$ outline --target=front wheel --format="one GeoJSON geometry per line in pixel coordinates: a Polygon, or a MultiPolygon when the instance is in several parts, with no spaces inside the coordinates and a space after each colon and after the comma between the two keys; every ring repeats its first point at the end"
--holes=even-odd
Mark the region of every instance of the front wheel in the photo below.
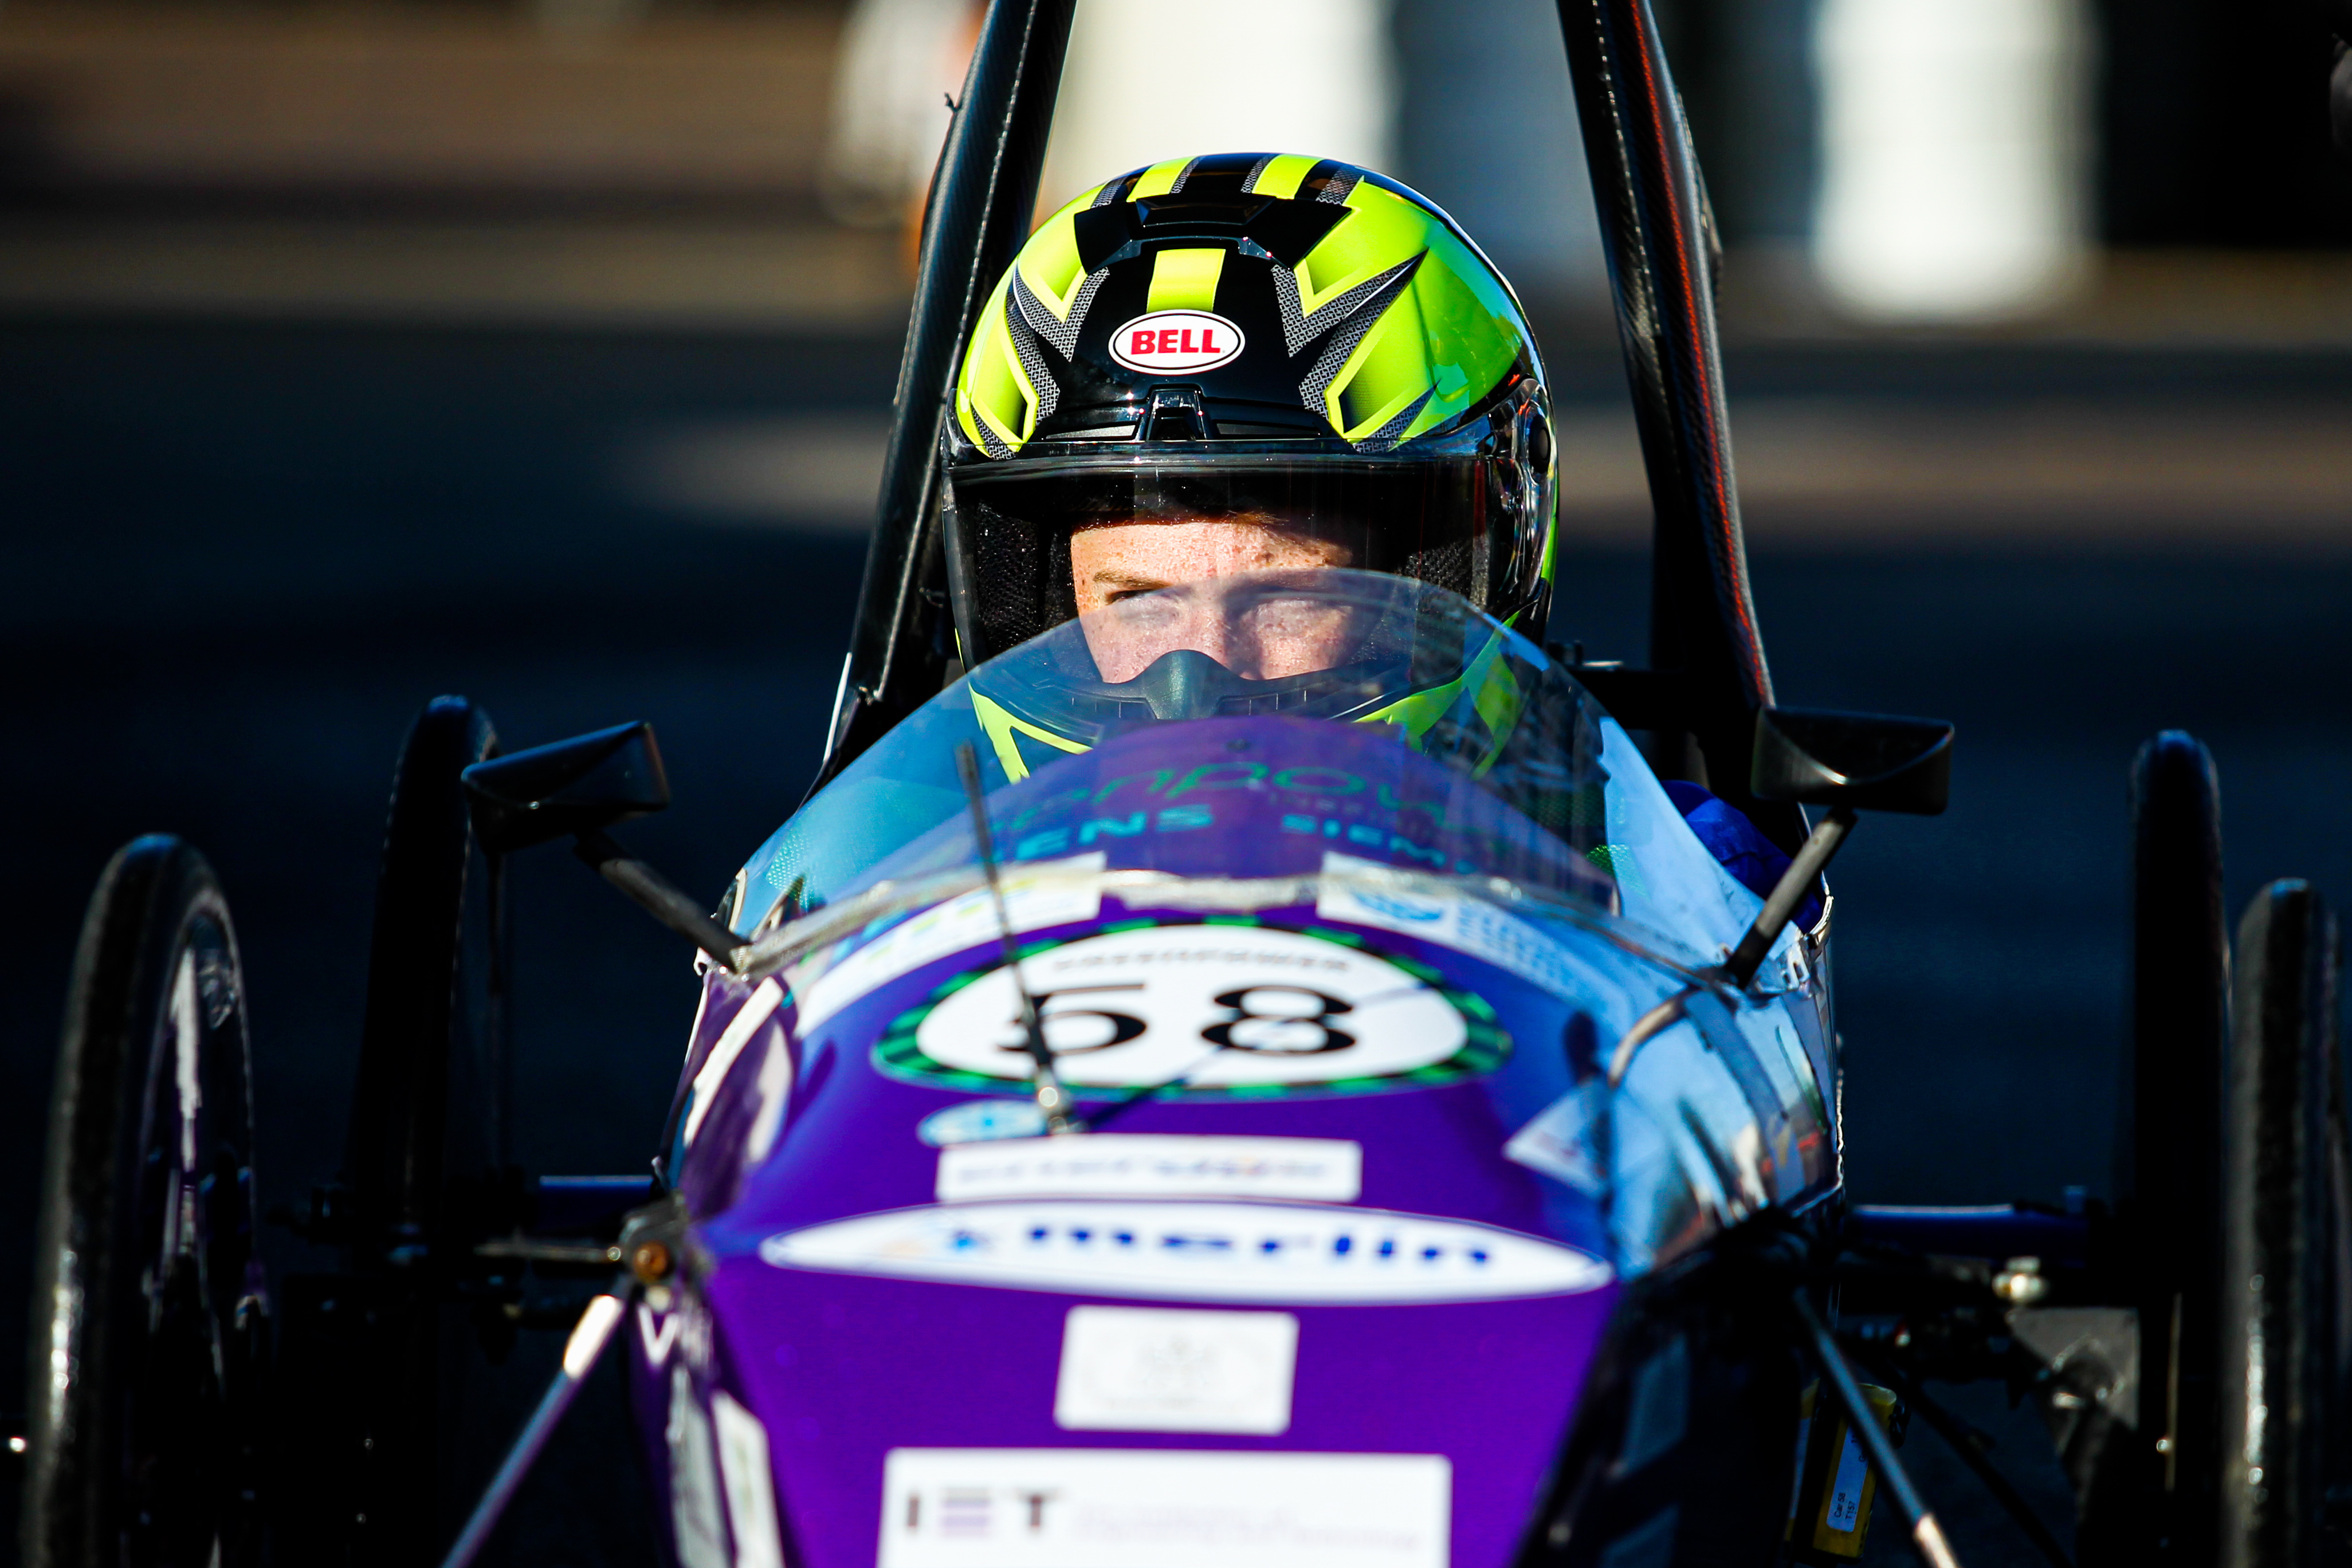
{"type": "Polygon", "coordinates": [[[2344,1128],[2337,1065],[2338,943],[2335,917],[2307,883],[2280,881],[2257,894],[2239,929],[2225,1179],[2221,1327],[2220,1568],[2312,1568],[2325,1560],[2329,1448],[2344,1351],[2338,1323],[2345,1259],[2344,1128]]]}
{"type": "Polygon", "coordinates": [[[211,868],[194,849],[166,835],[138,839],[110,862],[90,904],[75,960],[48,1131],[30,1321],[30,1425],[23,1526],[27,1568],[199,1568],[258,1561],[255,1453],[268,1301],[255,1252],[250,1065],[242,978],[230,915],[211,868]]]}
{"type": "Polygon", "coordinates": [[[2132,765],[2130,795],[2133,837],[2131,1028],[2116,1183],[2128,1300],[2137,1312],[2143,1360],[2137,1427],[2104,1406],[2084,1406],[2069,1417],[2062,1458],[2081,1504],[2076,1550],[2086,1568],[2210,1568],[2215,1552],[2219,1479],[2220,1295],[2223,1247],[2224,1128],[2229,1053],[2231,977],[2218,778],[2211,754],[2189,734],[2168,730],[2144,745],[2132,765]]]}
{"type": "Polygon", "coordinates": [[[478,1231],[488,1229],[499,1165],[503,1065],[503,878],[475,845],[459,775],[497,749],[489,717],[465,697],[443,696],[425,706],[399,755],[383,843],[340,1215],[331,1235],[345,1247],[346,1267],[338,1275],[289,1280],[285,1354],[290,1432],[282,1476],[281,1535],[302,1559],[373,1565],[425,1563],[438,1559],[452,1489],[446,1448],[457,1423],[458,1291],[478,1231]]]}

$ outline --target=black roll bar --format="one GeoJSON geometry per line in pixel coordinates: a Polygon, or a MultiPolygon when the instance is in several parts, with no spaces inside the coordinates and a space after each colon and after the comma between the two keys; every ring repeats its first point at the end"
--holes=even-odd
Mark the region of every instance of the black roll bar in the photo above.
{"type": "MultiPolygon", "coordinates": [[[[1559,16],[1654,514],[1650,657],[1660,710],[1682,716],[1706,765],[1706,783],[1790,849],[1805,833],[1795,808],[1752,800],[1747,788],[1754,713],[1774,700],[1751,592],[1729,442],[1715,300],[1717,250],[1711,214],[1681,105],[1647,0],[1559,0],[1559,16]]],[[[1685,771],[1661,757],[1669,775],[1685,771]]]]}
{"type": "Polygon", "coordinates": [[[937,526],[941,476],[938,448],[940,423],[951,399],[960,352],[989,291],[1028,235],[1076,0],[993,0],[988,9],[927,201],[913,306],[894,402],[894,418],[852,643],[818,787],[939,688],[941,661],[929,648],[933,628],[919,610],[927,587],[942,593],[934,613],[944,615],[944,572],[937,526]]]}

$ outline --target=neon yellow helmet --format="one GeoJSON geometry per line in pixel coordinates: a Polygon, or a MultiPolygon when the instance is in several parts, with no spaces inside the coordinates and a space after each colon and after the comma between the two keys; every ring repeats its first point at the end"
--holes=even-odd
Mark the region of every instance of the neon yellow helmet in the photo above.
{"type": "Polygon", "coordinates": [[[1433,582],[1539,641],[1549,600],[1556,511],[1552,434],[1541,362],[1523,312],[1507,283],[1445,213],[1402,184],[1353,165],[1301,155],[1238,153],[1176,160],[1132,172],[1080,196],[1037,229],[990,297],[965,351],[945,440],[949,478],[946,536],[956,622],[966,662],[976,664],[1070,618],[1076,611],[1068,541],[1073,531],[1110,521],[1271,517],[1344,542],[1343,564],[1433,582]]]}

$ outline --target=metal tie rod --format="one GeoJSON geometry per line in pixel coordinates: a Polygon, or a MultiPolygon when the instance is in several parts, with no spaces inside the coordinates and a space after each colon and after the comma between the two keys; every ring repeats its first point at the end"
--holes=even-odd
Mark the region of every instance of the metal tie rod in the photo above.
{"type": "Polygon", "coordinates": [[[1880,1479],[1882,1491],[1891,1493],[1908,1523],[1913,1550],[1927,1568],[1959,1568],[1958,1562],[1935,1517],[1895,1453],[1892,1443],[1879,1425],[1846,1358],[1802,1287],[1792,1294],[1793,1308],[1813,1354],[1848,1419],[1849,1429],[1863,1445],[1867,1460],[1880,1479]]]}
{"type": "Polygon", "coordinates": [[[442,1563],[442,1568],[470,1568],[584,1382],[603,1356],[626,1311],[627,1301],[623,1293],[609,1291],[592,1299],[567,1341],[560,1370],[442,1563]]]}
{"type": "Polygon", "coordinates": [[[1856,1346],[1853,1354],[1874,1375],[1885,1379],[1974,1473],[2053,1568],[2075,1568],[2064,1549],[2014,1487],[1979,1447],[1979,1437],[1965,1422],[1927,1396],[1923,1388],[1885,1356],[1856,1346]]]}

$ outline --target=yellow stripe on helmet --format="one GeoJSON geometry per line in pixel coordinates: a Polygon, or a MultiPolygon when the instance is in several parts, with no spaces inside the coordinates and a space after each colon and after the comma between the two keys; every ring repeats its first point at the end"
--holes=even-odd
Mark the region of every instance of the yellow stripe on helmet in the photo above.
{"type": "Polygon", "coordinates": [[[1195,160],[1192,158],[1181,158],[1152,165],[1139,178],[1128,199],[1132,201],[1169,193],[1183,172],[1195,160]]]}
{"type": "Polygon", "coordinates": [[[1226,257],[1231,252],[1223,247],[1170,249],[1157,253],[1148,293],[1146,309],[1153,312],[1173,309],[1211,310],[1226,257]]]}
{"type": "Polygon", "coordinates": [[[1286,199],[1295,198],[1303,181],[1320,160],[1313,156],[1284,154],[1275,157],[1259,174],[1252,189],[1254,193],[1286,199]]]}

